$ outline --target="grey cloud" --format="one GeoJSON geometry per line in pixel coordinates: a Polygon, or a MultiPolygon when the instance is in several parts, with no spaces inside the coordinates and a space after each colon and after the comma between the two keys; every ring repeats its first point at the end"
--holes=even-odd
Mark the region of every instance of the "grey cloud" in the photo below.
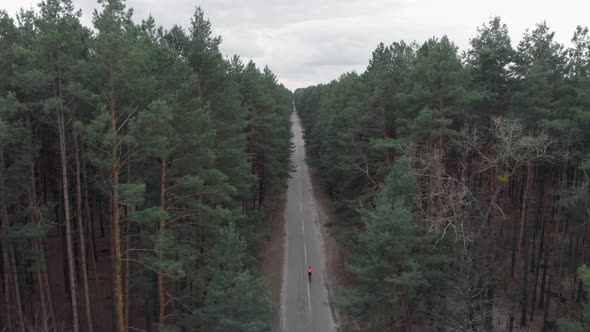
{"type": "Polygon", "coordinates": [[[223,37],[223,48],[226,53],[233,54],[237,54],[245,58],[256,58],[264,55],[265,49],[262,37],[263,32],[256,29],[246,29],[239,31],[234,31],[227,29],[216,29],[215,31],[223,37]]]}
{"type": "MultiPolygon", "coordinates": [[[[246,60],[252,59],[261,67],[268,65],[285,85],[291,89],[321,82],[328,82],[348,71],[364,71],[372,51],[379,42],[389,43],[400,40],[421,42],[433,36],[439,37],[445,34],[462,50],[468,49],[470,39],[477,35],[476,28],[493,16],[498,14],[508,26],[514,45],[518,43],[526,28],[534,28],[535,23],[545,20],[556,33],[556,39],[567,45],[577,24],[586,24],[590,1],[561,0],[557,6],[554,0],[503,0],[489,1],[453,0],[232,0],[127,0],[127,6],[134,9],[137,22],[151,14],[156,18],[157,23],[167,28],[177,24],[187,28],[196,5],[201,6],[212,22],[214,32],[223,36],[222,51],[227,57],[237,53],[246,60]]],[[[92,25],[92,9],[99,7],[94,0],[74,0],[74,5],[84,11],[83,24],[92,25]]],[[[37,0],[0,0],[0,7],[13,13],[20,7],[36,7],[37,0]]]]}

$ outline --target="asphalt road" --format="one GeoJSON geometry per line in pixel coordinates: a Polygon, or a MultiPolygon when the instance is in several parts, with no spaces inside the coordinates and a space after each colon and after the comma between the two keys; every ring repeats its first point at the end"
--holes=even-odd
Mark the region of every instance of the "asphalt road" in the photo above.
{"type": "Polygon", "coordinates": [[[326,273],[324,249],[318,222],[315,203],[310,178],[305,160],[305,154],[301,128],[298,116],[294,111],[291,119],[294,138],[295,150],[292,156],[292,161],[296,168],[289,179],[287,201],[285,212],[285,252],[283,282],[281,296],[281,327],[283,331],[329,332],[334,330],[334,324],[331,310],[328,301],[328,295],[326,287],[326,273]],[[307,271],[307,265],[313,268],[312,280],[308,282],[307,271]]]}

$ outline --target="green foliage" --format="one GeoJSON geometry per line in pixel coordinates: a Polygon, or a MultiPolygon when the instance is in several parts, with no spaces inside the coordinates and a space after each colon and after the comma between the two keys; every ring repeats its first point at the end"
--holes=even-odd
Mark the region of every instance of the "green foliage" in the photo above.
{"type": "Polygon", "coordinates": [[[531,33],[527,32],[519,44],[514,71],[518,79],[519,88],[513,95],[512,102],[515,115],[524,120],[528,127],[535,128],[538,124],[542,127],[549,127],[549,122],[557,116],[567,118],[558,115],[558,102],[562,94],[563,78],[566,68],[566,59],[564,55],[563,46],[553,40],[554,34],[545,23],[540,23],[531,33]]]}
{"type": "Polygon", "coordinates": [[[209,259],[209,272],[211,280],[206,288],[205,305],[194,312],[182,325],[191,326],[206,326],[207,330],[214,331],[270,331],[269,322],[271,314],[271,307],[270,296],[264,285],[262,278],[256,277],[245,269],[246,243],[238,233],[233,223],[220,229],[218,233],[218,241],[211,251],[209,259]]]}
{"type": "Polygon", "coordinates": [[[119,186],[119,191],[120,199],[121,203],[135,206],[139,206],[143,205],[145,197],[144,198],[146,187],[145,189],[145,184],[123,184],[119,186]]]}
{"type": "MultiPolygon", "coordinates": [[[[590,306],[587,302],[587,299],[585,299],[582,308],[581,316],[579,321],[572,321],[564,319],[560,319],[558,323],[561,332],[577,332],[588,331],[590,328],[590,306]]],[[[578,268],[578,274],[583,285],[585,294],[589,293],[590,285],[590,269],[585,265],[578,268]]]]}
{"type": "Polygon", "coordinates": [[[134,211],[129,214],[128,217],[130,221],[140,224],[147,224],[145,225],[156,224],[160,220],[164,220],[168,219],[169,215],[167,211],[163,210],[159,207],[153,207],[140,210],[134,211]]]}
{"type": "MultiPolygon", "coordinates": [[[[370,123],[371,115],[365,113],[361,101],[365,95],[364,78],[354,73],[348,73],[341,76],[339,80],[327,85],[321,85],[313,89],[302,91],[298,90],[296,94],[297,111],[300,115],[305,131],[305,135],[308,157],[312,165],[318,168],[321,182],[343,210],[351,212],[358,208],[361,204],[350,199],[359,194],[368,194],[362,202],[369,202],[374,187],[364,181],[365,175],[362,171],[366,161],[383,160],[383,151],[373,145],[372,140],[383,138],[382,129],[376,128],[370,129],[364,126],[370,123]]],[[[376,172],[372,168],[371,173],[376,172]]]]}
{"type": "MultiPolygon", "coordinates": [[[[464,246],[465,255],[478,250],[482,230],[470,221],[486,213],[486,209],[475,211],[472,200],[482,194],[492,197],[493,192],[478,192],[483,183],[465,179],[477,174],[485,174],[476,169],[481,161],[499,168],[493,174],[497,185],[520,183],[519,170],[505,168],[515,160],[504,160],[507,153],[520,160],[522,154],[536,147],[539,152],[547,152],[530,133],[541,130],[543,141],[562,145],[569,160],[566,165],[586,171],[588,166],[590,79],[590,37],[587,28],[577,27],[569,50],[554,40],[554,34],[545,23],[538,24],[534,30],[525,33],[516,50],[512,48],[507,26],[494,16],[478,30],[478,35],[471,40],[471,48],[461,55],[447,37],[429,39],[421,45],[396,42],[388,46],[382,43],[375,48],[365,72],[343,74],[338,80],[295,91],[295,104],[304,128],[308,159],[318,172],[320,181],[332,197],[339,218],[332,223],[334,231],[345,244],[359,244],[355,251],[357,258],[350,268],[361,284],[346,295],[343,307],[366,329],[401,328],[390,320],[408,319],[400,303],[399,289],[406,288],[412,320],[416,313],[450,318],[440,320],[440,328],[479,328],[484,319],[474,321],[472,309],[477,301],[491,301],[484,296],[474,302],[472,298],[476,282],[472,280],[482,266],[469,259],[460,267],[466,270],[437,277],[439,270],[427,268],[430,263],[452,260],[459,246],[446,233],[437,235],[437,230],[445,226],[477,244],[464,246]],[[419,172],[416,183],[416,207],[382,200],[390,185],[387,179],[393,163],[406,155],[419,172]],[[516,118],[520,124],[500,133],[504,137],[491,137],[486,129],[494,125],[496,117],[516,118]],[[464,155],[457,142],[463,131],[473,128],[479,151],[464,155]],[[444,310],[445,303],[462,303],[457,310],[444,310]],[[421,298],[415,289],[429,289],[432,293],[421,298]],[[401,259],[377,258],[388,253],[401,259]],[[391,245],[399,242],[404,243],[404,248],[391,245]],[[461,219],[461,231],[454,224],[461,219]],[[357,237],[359,228],[365,231],[357,237]],[[461,189],[464,180],[469,183],[461,189]]],[[[559,192],[559,207],[564,209],[568,223],[583,223],[587,192],[585,181],[559,192]]],[[[555,156],[535,161],[535,170],[558,172],[549,165],[555,156]]],[[[496,201],[500,207],[504,209],[505,202],[496,201]]],[[[484,305],[481,310],[493,312],[484,305]]]]}
{"type": "Polygon", "coordinates": [[[416,59],[412,76],[413,88],[408,98],[412,101],[416,116],[408,125],[408,134],[418,141],[429,138],[448,137],[457,129],[457,125],[470,116],[465,111],[465,107],[470,99],[474,98],[468,85],[469,81],[467,74],[463,67],[455,45],[445,36],[439,40],[433,38],[424,43],[416,52],[416,59]]]}
{"type": "Polygon", "coordinates": [[[50,231],[54,229],[56,225],[55,222],[47,220],[48,221],[42,221],[36,224],[27,223],[22,225],[17,225],[8,231],[7,238],[12,241],[19,241],[32,240],[45,239],[50,231]]]}
{"type": "Polygon", "coordinates": [[[478,29],[478,36],[470,41],[472,48],[467,52],[466,65],[472,78],[475,89],[480,93],[481,99],[473,104],[474,111],[481,117],[485,117],[490,112],[495,115],[505,114],[508,110],[510,98],[514,85],[509,66],[514,60],[516,56],[516,52],[512,48],[507,26],[501,23],[500,17],[492,17],[489,22],[478,29]]]}
{"type": "Polygon", "coordinates": [[[150,157],[157,158],[161,160],[168,160],[178,142],[175,136],[174,128],[172,126],[173,116],[172,111],[165,100],[158,100],[149,104],[147,110],[139,113],[134,123],[136,134],[135,140],[141,143],[142,148],[145,155],[150,157]]]}
{"type": "MultiPolygon", "coordinates": [[[[116,240],[134,272],[128,292],[132,307],[143,306],[146,318],[155,315],[154,296],[159,291],[155,281],[157,273],[164,276],[167,321],[163,324],[155,323],[147,329],[171,330],[190,329],[229,331],[269,331],[271,305],[263,280],[248,271],[256,261],[254,252],[260,239],[267,233],[261,226],[267,202],[282,190],[289,173],[292,93],[280,84],[270,69],[259,70],[252,62],[245,67],[238,58],[224,59],[219,48],[222,38],[213,35],[211,25],[200,8],[195,10],[188,33],[178,26],[168,30],[158,26],[152,16],[136,24],[133,15],[122,0],[99,1],[100,7],[93,15],[94,31],[80,24],[81,13],[75,9],[71,0],[48,0],[41,3],[38,11],[21,11],[16,21],[0,10],[0,210],[7,210],[8,224],[0,236],[2,244],[14,245],[16,260],[35,258],[28,269],[45,268],[42,251],[37,248],[37,240],[51,239],[63,230],[52,221],[62,219],[63,203],[59,170],[62,165],[54,143],[60,133],[66,142],[66,159],[72,202],[80,198],[84,227],[100,220],[102,228],[113,227],[111,198],[118,196],[121,238],[116,240]],[[77,196],[75,175],[81,171],[81,197],[77,196]],[[39,190],[35,202],[29,202],[32,184],[39,190]],[[191,321],[192,314],[203,313],[197,321],[191,321]],[[219,266],[225,262],[233,263],[231,269],[219,266]]],[[[74,244],[79,244],[78,233],[73,232],[74,244]]],[[[72,216],[79,216],[72,203],[72,216]]]]}
{"type": "Polygon", "coordinates": [[[400,306],[401,296],[413,308],[417,308],[425,303],[424,297],[427,293],[431,303],[436,298],[441,286],[446,282],[445,270],[450,269],[453,260],[444,254],[444,249],[433,244],[431,235],[426,233],[413,219],[413,213],[416,191],[416,177],[410,168],[408,159],[400,159],[394,164],[374,200],[374,207],[361,210],[364,231],[359,235],[355,258],[348,268],[356,278],[359,286],[354,290],[346,292],[341,305],[344,311],[360,321],[362,329],[366,331],[378,331],[388,328],[392,328],[400,317],[391,319],[391,315],[406,309],[400,306]]]}
{"type": "Polygon", "coordinates": [[[505,174],[502,174],[497,176],[498,179],[501,184],[505,184],[508,183],[509,179],[509,175],[505,174]]]}

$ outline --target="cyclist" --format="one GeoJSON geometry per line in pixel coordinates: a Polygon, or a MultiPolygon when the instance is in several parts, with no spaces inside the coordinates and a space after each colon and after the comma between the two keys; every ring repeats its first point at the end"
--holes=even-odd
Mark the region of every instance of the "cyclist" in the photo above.
{"type": "Polygon", "coordinates": [[[312,269],[310,265],[307,270],[308,274],[308,277],[311,278],[312,273],[312,269]]]}

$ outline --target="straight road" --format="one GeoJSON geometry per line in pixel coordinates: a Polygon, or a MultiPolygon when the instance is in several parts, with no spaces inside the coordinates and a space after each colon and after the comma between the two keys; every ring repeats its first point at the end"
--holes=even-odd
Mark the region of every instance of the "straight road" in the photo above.
{"type": "Polygon", "coordinates": [[[305,154],[301,126],[297,115],[294,111],[291,118],[295,149],[291,159],[297,171],[291,173],[288,185],[288,192],[285,213],[285,253],[281,299],[281,326],[283,331],[327,332],[334,331],[334,324],[326,287],[326,272],[324,251],[310,178],[305,160],[305,154]],[[312,280],[308,282],[307,271],[308,265],[313,268],[312,280]]]}

